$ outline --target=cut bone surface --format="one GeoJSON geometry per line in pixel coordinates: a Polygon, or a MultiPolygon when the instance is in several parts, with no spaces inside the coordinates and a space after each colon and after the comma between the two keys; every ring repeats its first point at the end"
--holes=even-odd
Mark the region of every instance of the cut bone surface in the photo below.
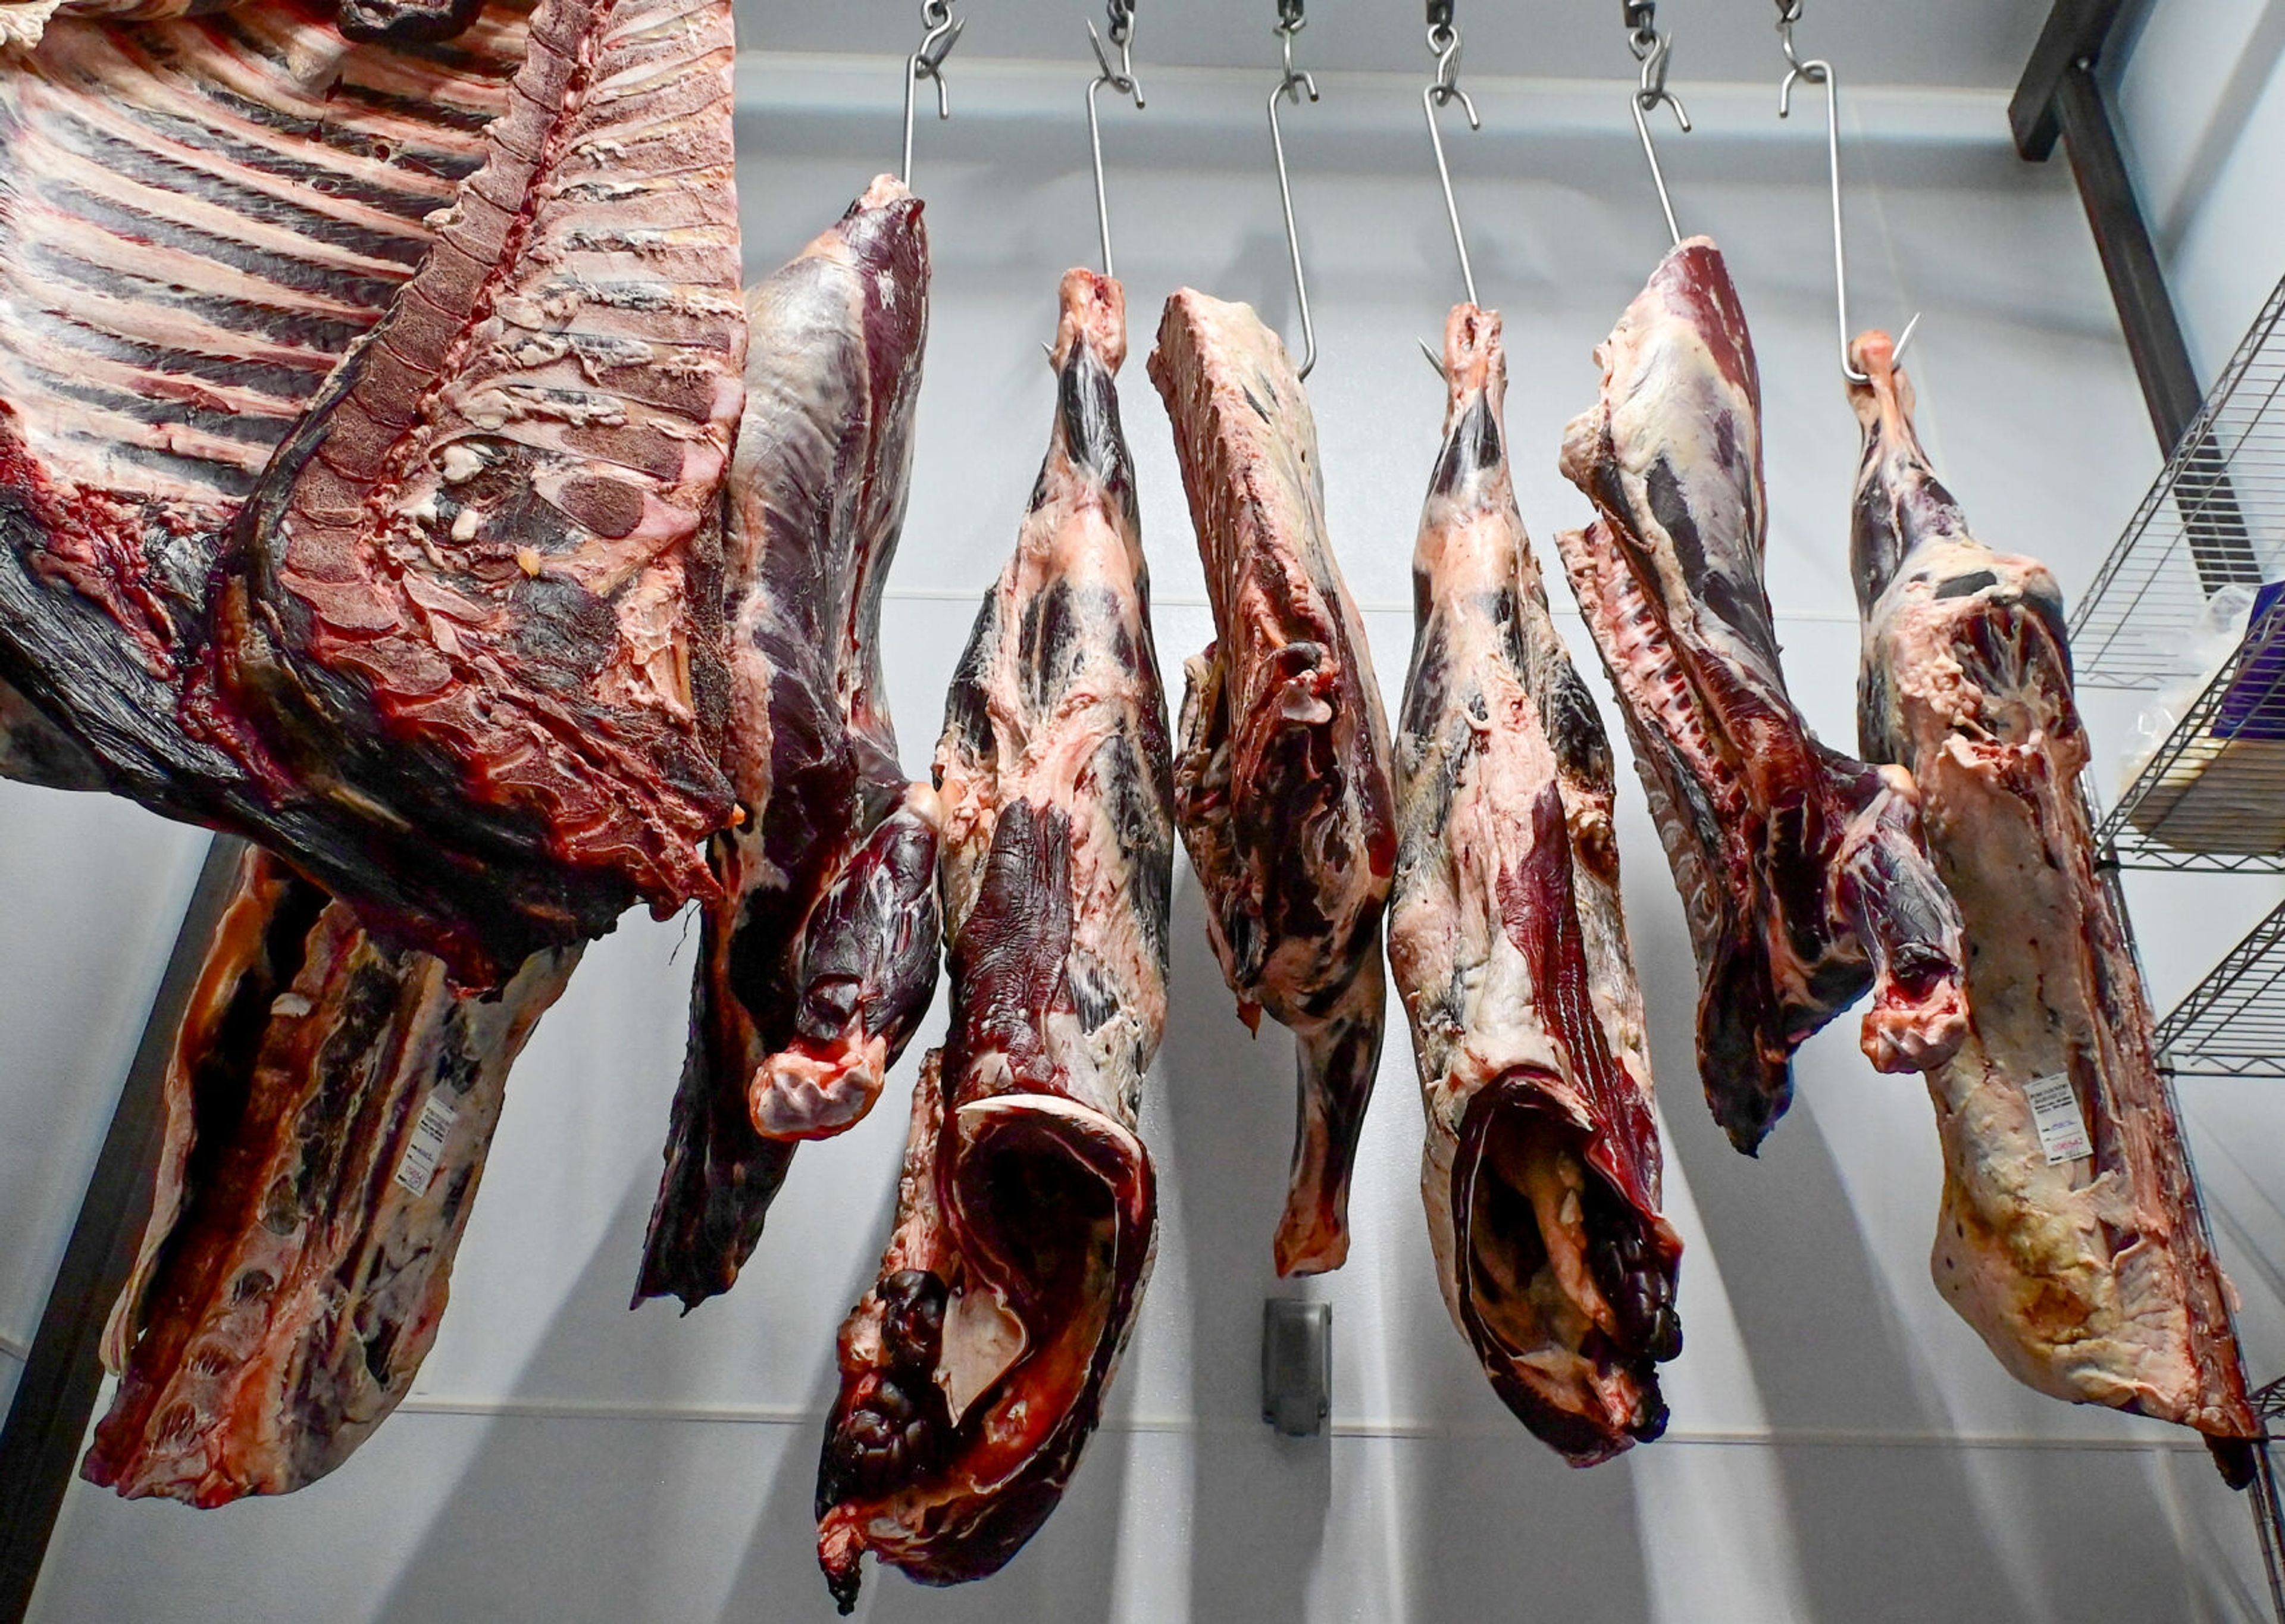
{"type": "Polygon", "coordinates": [[[1250,309],[1184,289],[1168,300],[1149,368],[1169,412],[1214,617],[1216,642],[1187,662],[1175,805],[1183,841],[1206,897],[1209,939],[1249,1028],[1264,1010],[1295,1033],[1300,1099],[1288,1203],[1274,1243],[1281,1275],[1337,1269],[1347,1255],[1347,1195],[1384,1034],[1386,986],[1380,931],[1395,847],[1387,726],[1360,620],[1329,543],[1314,418],[1284,345],[1250,309]]]}
{"type": "Polygon", "coordinates": [[[1870,333],[1852,347],[1867,382],[1849,389],[1865,438],[1852,515],[1852,565],[1865,628],[1858,726],[1866,757],[1906,767],[1919,783],[1928,842],[1975,947],[1966,980],[1968,1035],[1955,1056],[1927,1072],[1946,1168],[1932,1268],[1938,1288],[2015,1377],[2044,1393],[2176,1421],[2206,1433],[2226,1475],[2242,1483],[2254,1463],[2244,1440],[2258,1434],[2230,1316],[2231,1290],[2209,1247],[2170,1093],[2156,1061],[2151,1011],[2118,914],[2101,880],[2079,784],[2090,747],[2075,701],[2061,592],[2044,564],[1984,547],[1932,468],[1912,425],[1912,393],[1885,333],[1870,333]],[[2051,1161],[2031,1094],[2041,1086],[2066,1093],[2091,1154],[2051,1161]]]}
{"type": "Polygon", "coordinates": [[[1709,1105],[1736,1146],[1751,1153],[1788,1105],[1793,1050],[1870,989],[1861,1047],[1880,1070],[1904,1072],[1942,1063],[1964,1040],[1961,922],[1926,851],[1912,782],[1900,768],[1869,766],[1818,742],[1787,696],[1763,577],[1766,521],[1757,367],[1736,290],[1713,243],[1696,237],[1672,250],[1597,354],[1604,373],[1600,401],[1567,427],[1561,467],[1598,507],[1596,522],[1557,538],[1579,605],[1618,694],[1648,799],[1684,904],[1700,977],[1697,1056],[1709,1105]]]}
{"type": "Polygon", "coordinates": [[[840,1133],[863,1117],[935,993],[940,929],[936,904],[936,796],[929,785],[907,782],[881,685],[878,629],[881,594],[904,519],[927,316],[929,263],[920,201],[885,176],[797,257],[750,293],[746,405],[730,476],[724,573],[729,638],[728,772],[748,821],[713,838],[709,855],[723,894],[703,907],[688,1048],[637,1298],[674,1293],[688,1306],[729,1286],[753,1248],[798,1140],[840,1133]]]}
{"type": "Polygon", "coordinates": [[[930,1054],[915,1087],[896,1222],[876,1284],[842,1327],[839,1393],[829,1422],[818,1494],[820,1562],[844,1612],[854,1607],[866,1550],[929,1584],[962,1582],[997,1572],[1056,1506],[1097,1420],[1149,1274],[1157,1227],[1153,1165],[1136,1131],[1142,1085],[1164,1029],[1173,840],[1169,750],[1130,461],[1121,429],[1114,376],[1127,352],[1123,294],[1116,281],[1080,270],[1065,276],[1054,359],[1058,391],[1050,448],[1011,560],[985,600],[954,681],[935,763],[945,820],[939,875],[951,945],[952,1016],[945,1047],[930,1054]]]}
{"type": "Polygon", "coordinates": [[[1498,316],[1462,304],[1448,323],[1446,435],[1422,517],[1414,561],[1417,634],[1395,738],[1399,842],[1388,934],[1391,965],[1411,1024],[1427,1129],[1421,1186],[1445,1302],[1498,1394],[1532,1431],[1577,1464],[1592,1464],[1661,1433],[1667,1419],[1655,1365],[1680,1351],[1673,1299],[1681,1242],[1659,1212],[1661,1166],[1644,1013],[1620,902],[1611,750],[1594,705],[1560,643],[1514,496],[1504,438],[1505,369],[1498,316]]]}

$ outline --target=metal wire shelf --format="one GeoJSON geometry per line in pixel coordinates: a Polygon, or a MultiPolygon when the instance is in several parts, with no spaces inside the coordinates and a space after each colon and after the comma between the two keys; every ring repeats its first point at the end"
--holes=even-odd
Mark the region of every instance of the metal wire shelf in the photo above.
{"type": "Polygon", "coordinates": [[[2163,1063],[2177,1075],[2285,1078],[2285,905],[2262,921],[2160,1024],[2155,1038],[2163,1063]]]}
{"type": "Polygon", "coordinates": [[[2177,871],[2231,873],[2285,871],[2285,588],[2264,591],[2247,634],[2150,757],[2098,829],[2098,844],[2123,866],[2177,871]]]}
{"type": "Polygon", "coordinates": [[[2215,592],[2232,584],[2256,586],[2285,568],[2285,280],[2273,293],[2081,601],[2071,623],[2077,682],[2089,687],[2154,688],[2179,679],[2181,651],[2215,592]]]}

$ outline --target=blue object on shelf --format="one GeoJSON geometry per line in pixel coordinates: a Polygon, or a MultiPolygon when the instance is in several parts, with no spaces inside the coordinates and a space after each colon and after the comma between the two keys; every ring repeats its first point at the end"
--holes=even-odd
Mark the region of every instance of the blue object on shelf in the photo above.
{"type": "Polygon", "coordinates": [[[2224,740],[2285,741],[2285,581],[2263,585],[2256,595],[2238,668],[2221,697],[2211,733],[2224,740]]]}

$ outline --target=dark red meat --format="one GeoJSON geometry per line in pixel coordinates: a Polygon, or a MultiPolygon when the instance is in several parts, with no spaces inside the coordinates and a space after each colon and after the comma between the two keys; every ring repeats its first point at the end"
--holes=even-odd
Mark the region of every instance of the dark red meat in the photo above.
{"type": "Polygon", "coordinates": [[[1965,1038],[1960,917],[1928,856],[1911,777],[1900,769],[1871,767],[1817,741],[1787,696],[1762,574],[1765,534],[1758,374],[1742,311],[1719,253],[1707,239],[1691,239],[1669,253],[1601,349],[1602,399],[1567,428],[1561,466],[1598,509],[1594,525],[1558,537],[1573,589],[1621,701],[1640,773],[1685,906],[1700,971],[1699,1062],[1709,1104],[1735,1144],[1750,1153],[1790,1102],[1790,1057],[1798,1045],[1870,989],[1862,1046],[1877,1068],[1901,1072],[1942,1063],[1965,1038]]]}
{"type": "Polygon", "coordinates": [[[709,848],[723,895],[704,906],[688,1049],[637,1298],[674,1293],[688,1306],[729,1286],[753,1247],[798,1140],[841,1132],[864,1115],[932,999],[938,974],[936,795],[906,781],[881,686],[879,602],[904,517],[926,325],[929,270],[921,202],[885,176],[833,227],[750,294],[746,406],[730,477],[725,570],[730,635],[727,765],[746,820],[709,848]]]}
{"type": "Polygon", "coordinates": [[[821,1563],[844,1612],[853,1608],[867,1549],[925,1583],[951,1584],[993,1573],[1038,1530],[1057,1504],[1096,1422],[1147,1280],[1155,1238],[1155,1176],[1136,1128],[1141,1087],[1164,1028],[1173,834],[1168,749],[1133,483],[1113,380],[1126,350],[1123,296],[1116,282],[1078,270],[1066,276],[1055,356],[1059,402],[1049,453],[1013,558],[985,602],[954,683],[936,763],[945,815],[940,879],[952,945],[952,1025],[916,1083],[896,1223],[876,1283],[842,1328],[841,1385],[825,1439],[817,1501],[821,1563]]]}

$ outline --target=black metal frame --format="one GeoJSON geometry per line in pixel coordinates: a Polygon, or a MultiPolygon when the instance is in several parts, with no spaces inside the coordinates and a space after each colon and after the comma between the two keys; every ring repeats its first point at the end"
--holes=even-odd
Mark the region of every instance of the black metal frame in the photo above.
{"type": "MultiPolygon", "coordinates": [[[[2177,494],[2201,583],[2210,592],[2229,583],[2261,580],[2220,450],[2209,437],[2186,448],[2183,443],[2201,415],[2204,397],[2132,177],[2118,144],[2098,74],[2102,58],[2128,8],[2127,0],[2057,0],[2010,103],[2010,124],[2019,153],[2029,161],[2046,161],[2060,138],[2065,147],[2163,453],[2183,465],[2177,494]]],[[[2257,1394],[2264,1432],[2251,1502],[2273,1610],[2285,1624],[2285,1505],[2268,1443],[2268,1423],[2285,1410],[2282,1382],[2257,1394]]],[[[2125,919],[2115,851],[2105,874],[2125,919]]],[[[2186,1015],[2177,1010],[2161,1032],[2162,1046],[2186,1015]]],[[[2206,859],[2166,865],[2186,870],[2208,867],[2206,859]]]]}
{"type": "MultiPolygon", "coordinates": [[[[0,1624],[22,1624],[101,1382],[98,1344],[105,1319],[130,1270],[149,1198],[147,1174],[156,1157],[161,1129],[160,1086],[169,1049],[228,891],[238,843],[218,837],[214,843],[160,988],[0,1436],[0,1624]]],[[[2127,0],[2057,0],[2011,102],[2010,122],[2019,153],[2030,161],[2045,161],[2060,140],[2066,148],[2156,435],[2171,454],[2199,412],[2203,392],[2110,119],[2096,70],[2127,7],[2127,0]]],[[[2245,577],[2227,550],[2210,558],[2202,549],[2199,561],[2214,584],[2245,577]]],[[[1629,0],[1628,20],[1651,8],[1629,0]]]]}
{"type": "Polygon", "coordinates": [[[243,843],[220,836],[213,840],[148,1016],[0,1434],[0,1622],[20,1624],[27,1613],[101,1385],[100,1338],[112,1306],[126,1283],[150,1207],[150,1172],[157,1161],[163,1126],[161,1087],[173,1042],[230,892],[243,843]]]}

